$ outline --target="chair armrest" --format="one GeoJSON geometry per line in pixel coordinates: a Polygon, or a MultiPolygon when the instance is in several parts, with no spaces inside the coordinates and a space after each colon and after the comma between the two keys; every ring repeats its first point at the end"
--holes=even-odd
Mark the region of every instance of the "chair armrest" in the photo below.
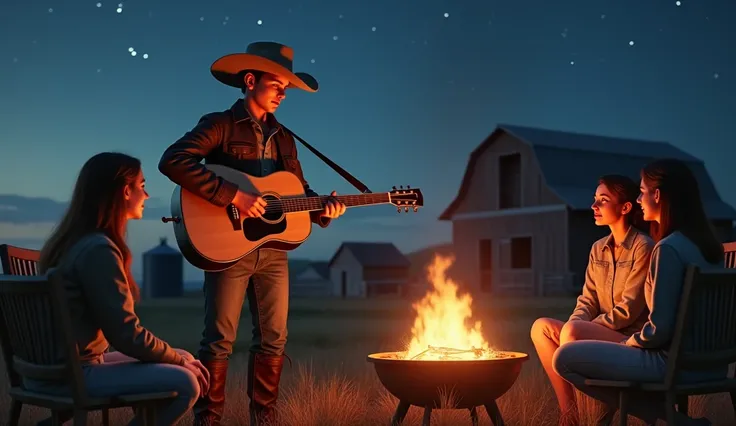
{"type": "Polygon", "coordinates": [[[605,387],[626,388],[633,388],[638,386],[638,383],[630,381],[607,380],[591,379],[586,379],[584,383],[589,386],[605,387]]]}

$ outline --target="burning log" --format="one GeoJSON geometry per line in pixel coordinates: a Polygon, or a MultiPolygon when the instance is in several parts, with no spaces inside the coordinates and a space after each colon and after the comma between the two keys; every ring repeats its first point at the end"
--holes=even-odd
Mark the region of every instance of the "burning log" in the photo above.
{"type": "Polygon", "coordinates": [[[429,425],[432,409],[442,404],[442,393],[446,390],[452,391],[457,398],[457,408],[470,410],[472,424],[478,424],[476,407],[484,405],[494,425],[499,426],[504,424],[501,414],[495,401],[509,390],[519,376],[522,365],[529,357],[526,353],[499,351],[491,348],[482,336],[480,322],[476,322],[473,328],[468,328],[465,323],[472,315],[470,307],[472,300],[469,295],[457,297],[457,286],[445,277],[445,271],[453,261],[447,258],[437,257],[429,269],[429,276],[434,288],[420,301],[413,305],[418,314],[412,331],[412,340],[406,351],[388,352],[370,354],[367,360],[373,364],[378,377],[386,389],[400,401],[392,420],[392,426],[402,422],[411,405],[425,407],[423,425],[429,425]]]}

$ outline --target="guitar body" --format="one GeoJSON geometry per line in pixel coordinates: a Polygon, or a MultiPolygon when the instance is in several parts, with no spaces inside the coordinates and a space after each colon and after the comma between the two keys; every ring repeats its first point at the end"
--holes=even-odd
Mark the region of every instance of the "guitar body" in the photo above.
{"type": "MultiPolygon", "coordinates": [[[[218,207],[206,200],[178,186],[172,194],[171,207],[172,216],[179,219],[174,225],[174,231],[177,243],[185,259],[194,266],[205,271],[218,271],[225,270],[250,253],[260,248],[269,248],[281,250],[291,250],[302,244],[310,235],[312,222],[308,211],[284,213],[280,210],[275,211],[271,208],[260,218],[250,218],[244,215],[238,218],[238,213],[232,214],[232,207],[218,207]]],[[[241,191],[259,193],[266,201],[305,196],[303,185],[297,176],[289,172],[279,171],[265,177],[255,177],[224,166],[207,164],[207,168],[223,178],[238,185],[241,191]]]]}

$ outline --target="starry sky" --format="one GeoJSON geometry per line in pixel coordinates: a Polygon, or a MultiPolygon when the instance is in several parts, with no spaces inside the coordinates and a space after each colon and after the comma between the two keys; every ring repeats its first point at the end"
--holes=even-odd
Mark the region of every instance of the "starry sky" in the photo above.
{"type": "MultiPolygon", "coordinates": [[[[80,167],[94,152],[120,150],[142,159],[151,197],[145,219],[130,225],[129,242],[137,255],[156,244],[160,235],[172,237],[171,228],[157,220],[166,213],[173,184],[155,168],[162,151],[208,112],[228,109],[241,93],[218,83],[209,73],[209,65],[221,55],[243,51],[250,41],[275,40],[295,48],[295,70],[311,72],[321,83],[317,94],[290,90],[277,118],[368,185],[375,192],[389,190],[395,184],[422,188],[426,205],[419,213],[398,215],[390,205],[353,209],[327,230],[314,228],[311,238],[292,256],[326,260],[344,240],[389,240],[406,251],[450,240],[450,224],[435,220],[456,194],[470,153],[499,122],[633,138],[665,140],[704,160],[724,200],[736,206],[733,169],[736,98],[736,52],[726,40],[736,40],[736,2],[728,0],[570,0],[562,2],[535,0],[310,1],[274,0],[267,6],[251,1],[134,0],[116,1],[8,0],[0,12],[0,240],[38,247],[62,212],[80,167]]],[[[299,152],[308,182],[319,192],[355,193],[352,187],[303,147],[299,152]]]]}

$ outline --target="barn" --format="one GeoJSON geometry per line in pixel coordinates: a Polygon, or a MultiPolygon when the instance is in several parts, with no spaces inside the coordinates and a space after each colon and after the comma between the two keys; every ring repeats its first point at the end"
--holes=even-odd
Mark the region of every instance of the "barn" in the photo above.
{"type": "Polygon", "coordinates": [[[698,179],[707,214],[723,241],[730,241],[736,210],[721,199],[702,161],[668,143],[617,138],[511,125],[500,125],[471,154],[457,196],[440,216],[440,220],[451,221],[458,279],[481,292],[532,295],[536,296],[575,293],[582,287],[591,244],[608,233],[608,228],[594,226],[590,208],[599,176],[612,173],[626,174],[638,181],[640,168],[652,159],[667,157],[680,159],[688,163],[698,179]]]}
{"type": "Polygon", "coordinates": [[[326,260],[321,262],[313,262],[309,264],[296,274],[290,281],[290,296],[295,298],[320,297],[328,297],[332,295],[332,283],[330,279],[329,264],[326,260]]]}
{"type": "Polygon", "coordinates": [[[401,253],[395,245],[389,242],[343,242],[329,262],[330,275],[333,286],[332,295],[337,297],[352,298],[396,297],[401,296],[408,279],[411,263],[405,255],[401,253]]]}

